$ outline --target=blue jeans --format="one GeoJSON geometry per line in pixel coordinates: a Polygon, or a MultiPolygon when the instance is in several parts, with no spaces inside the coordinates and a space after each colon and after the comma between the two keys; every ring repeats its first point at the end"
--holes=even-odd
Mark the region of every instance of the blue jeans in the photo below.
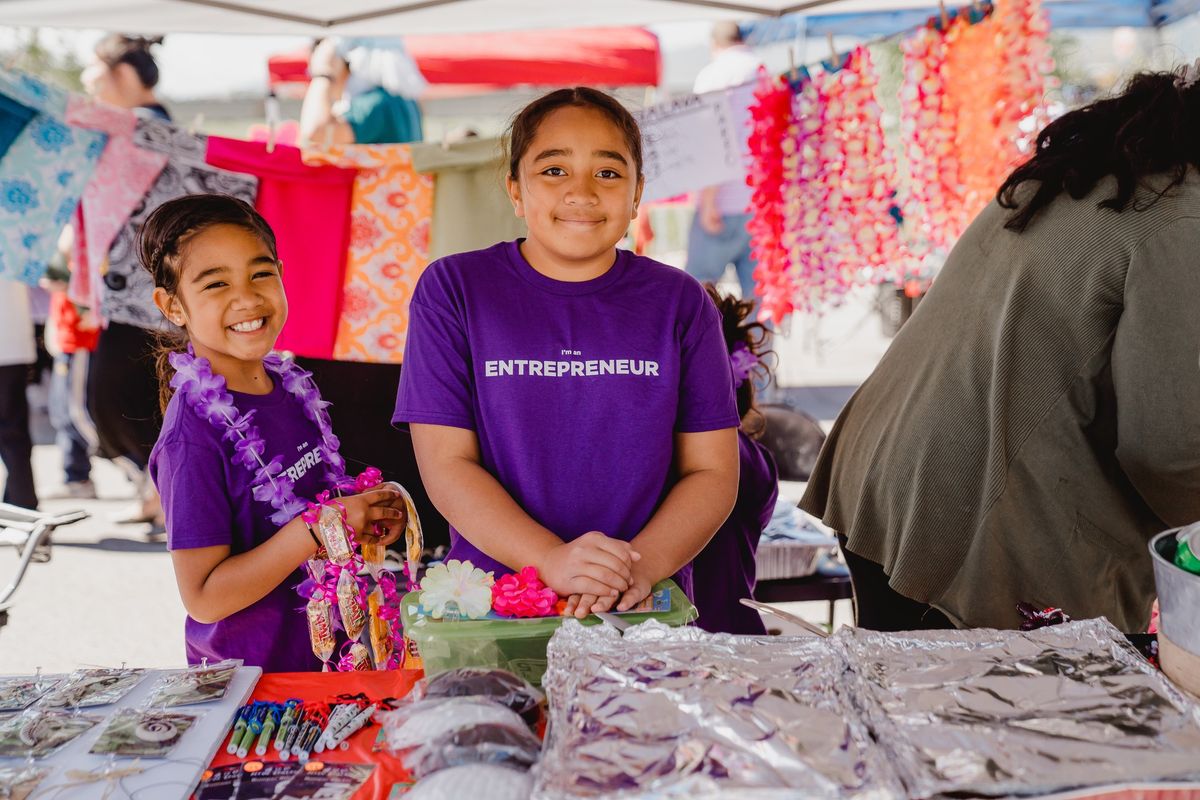
{"type": "Polygon", "coordinates": [[[83,406],[83,393],[86,382],[85,376],[73,374],[87,367],[87,354],[62,353],[55,356],[50,388],[49,405],[50,420],[55,432],[55,441],[62,453],[66,483],[71,483],[89,480],[91,467],[87,442],[76,426],[71,416],[72,400],[79,409],[83,406]]]}
{"type": "Polygon", "coordinates": [[[756,265],[751,255],[750,235],[746,225],[751,218],[751,214],[722,215],[723,230],[717,235],[709,234],[701,225],[698,213],[693,219],[689,235],[686,266],[687,273],[703,282],[716,282],[720,280],[729,264],[734,265],[741,290],[742,299],[757,301],[753,273],[756,265]]]}

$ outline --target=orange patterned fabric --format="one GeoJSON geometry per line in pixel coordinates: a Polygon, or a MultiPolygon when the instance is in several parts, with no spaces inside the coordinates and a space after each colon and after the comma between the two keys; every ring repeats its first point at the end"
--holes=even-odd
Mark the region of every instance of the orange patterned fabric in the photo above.
{"type": "Polygon", "coordinates": [[[429,262],[429,242],[433,205],[433,179],[414,170],[409,145],[347,145],[303,152],[305,163],[354,167],[359,170],[352,194],[350,240],[338,326],[333,355],[335,360],[380,363],[401,363],[408,325],[408,306],[417,280],[429,262]]]}

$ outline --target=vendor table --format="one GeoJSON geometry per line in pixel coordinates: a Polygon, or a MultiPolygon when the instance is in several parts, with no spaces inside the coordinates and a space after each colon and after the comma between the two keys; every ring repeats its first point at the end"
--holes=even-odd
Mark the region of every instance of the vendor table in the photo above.
{"type": "MultiPolygon", "coordinates": [[[[373,700],[404,697],[424,674],[418,670],[397,670],[397,671],[329,673],[271,673],[263,675],[248,701],[284,702],[296,698],[307,701],[322,702],[333,700],[339,695],[363,693],[373,700]]],[[[394,783],[408,781],[408,776],[399,761],[386,751],[373,752],[379,729],[378,725],[372,725],[348,738],[349,750],[326,751],[315,757],[327,763],[361,763],[375,766],[370,778],[351,800],[387,799],[394,783]]],[[[242,760],[225,752],[227,735],[210,767],[254,761],[278,761],[278,753],[271,749],[266,757],[259,758],[252,755],[242,760]]]]}

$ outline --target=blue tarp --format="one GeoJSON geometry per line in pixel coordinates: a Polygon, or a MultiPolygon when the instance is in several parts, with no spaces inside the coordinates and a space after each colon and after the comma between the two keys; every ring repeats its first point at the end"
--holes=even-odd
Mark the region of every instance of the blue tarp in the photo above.
{"type": "MultiPolygon", "coordinates": [[[[819,5],[809,15],[794,14],[772,19],[765,19],[743,24],[742,29],[751,45],[829,35],[865,38],[889,35],[918,27],[940,12],[935,4],[920,8],[868,11],[834,14],[821,14],[819,5]]],[[[1044,3],[1053,29],[1116,28],[1126,26],[1138,28],[1161,27],[1176,22],[1200,11],[1200,0],[1061,0],[1057,1],[1044,3]]],[[[958,4],[951,0],[945,5],[953,7],[958,4]]]]}

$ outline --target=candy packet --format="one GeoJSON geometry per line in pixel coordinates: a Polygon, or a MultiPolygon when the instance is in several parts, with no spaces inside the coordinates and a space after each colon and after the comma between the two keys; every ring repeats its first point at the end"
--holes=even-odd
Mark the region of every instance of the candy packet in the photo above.
{"type": "Polygon", "coordinates": [[[174,749],[186,731],[194,725],[199,717],[194,714],[137,709],[122,709],[112,716],[107,727],[89,751],[93,754],[133,757],[165,757],[174,749]]]}
{"type": "Polygon", "coordinates": [[[86,669],[74,672],[51,690],[38,703],[39,707],[52,708],[79,708],[106,705],[119,701],[140,681],[144,673],[143,669],[86,669]]]}
{"type": "Polygon", "coordinates": [[[152,707],[170,707],[208,702],[218,700],[224,696],[233,677],[243,661],[239,659],[219,662],[211,665],[190,667],[184,670],[171,671],[161,675],[153,687],[152,692],[146,703],[152,707]]]}
{"type": "Polygon", "coordinates": [[[242,765],[238,763],[206,770],[202,775],[201,782],[194,796],[194,800],[232,800],[237,792],[238,784],[242,771],[242,765]]]}
{"type": "Polygon", "coordinates": [[[330,604],[325,600],[319,597],[313,597],[307,605],[306,610],[309,627],[310,640],[314,654],[323,662],[327,662],[332,656],[336,648],[336,640],[333,629],[332,617],[330,604]]]}
{"type": "Polygon", "coordinates": [[[351,570],[343,569],[338,579],[337,586],[338,606],[344,628],[349,639],[353,641],[358,639],[367,621],[367,614],[360,601],[360,593],[358,584],[351,570]]]}
{"type": "Polygon", "coordinates": [[[317,526],[326,549],[329,560],[343,566],[349,564],[353,556],[353,550],[339,508],[327,505],[321,508],[317,526]]]}
{"type": "Polygon", "coordinates": [[[51,709],[40,709],[36,707],[26,712],[6,718],[0,725],[0,757],[27,757],[40,758],[48,755],[68,744],[103,720],[101,716],[51,709]]]}
{"type": "Polygon", "coordinates": [[[372,764],[328,763],[310,761],[281,791],[276,797],[300,800],[300,798],[320,798],[320,800],[349,800],[370,776],[374,768],[372,764]]]}

